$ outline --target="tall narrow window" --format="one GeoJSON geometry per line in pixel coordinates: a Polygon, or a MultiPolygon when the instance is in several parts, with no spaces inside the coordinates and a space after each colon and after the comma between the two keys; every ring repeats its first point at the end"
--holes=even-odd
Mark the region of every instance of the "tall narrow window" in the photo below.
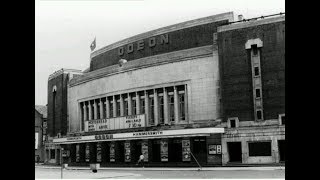
{"type": "Polygon", "coordinates": [[[258,55],[258,49],[256,44],[251,46],[253,51],[253,55],[256,55],[254,56],[258,55]]]}
{"type": "Polygon", "coordinates": [[[254,67],[254,74],[255,76],[259,76],[260,74],[259,67],[254,67]]]}
{"type": "Polygon", "coordinates": [[[144,97],[141,97],[140,102],[140,113],[143,114],[145,113],[145,101],[144,97]]]}
{"type": "Polygon", "coordinates": [[[136,99],[135,98],[133,99],[132,100],[131,102],[133,103],[131,103],[132,107],[132,115],[136,115],[136,99]]]}
{"type": "Polygon", "coordinates": [[[256,97],[259,98],[261,97],[261,92],[259,88],[257,88],[256,91],[256,97]]]}
{"type": "Polygon", "coordinates": [[[97,109],[96,112],[97,110],[97,119],[101,119],[101,118],[100,115],[101,117],[100,112],[100,105],[99,101],[95,101],[97,109]]]}
{"type": "Polygon", "coordinates": [[[113,113],[113,100],[111,97],[109,100],[109,107],[110,111],[109,109],[110,118],[112,118],[114,116],[113,113]]]}
{"type": "Polygon", "coordinates": [[[159,106],[160,104],[159,109],[159,122],[160,124],[164,124],[164,101],[163,96],[159,96],[159,106]]]}
{"type": "Polygon", "coordinates": [[[94,106],[91,100],[90,102],[89,100],[91,112],[91,117],[90,117],[92,121],[94,118],[94,106]]]}
{"type": "Polygon", "coordinates": [[[87,101],[86,103],[85,101],[86,107],[86,115],[88,121],[89,119],[89,106],[88,106],[90,102],[91,101],[87,101]]]}
{"type": "Polygon", "coordinates": [[[260,120],[262,119],[262,111],[261,110],[257,110],[256,112],[257,116],[257,119],[260,120]]]}
{"type": "Polygon", "coordinates": [[[106,113],[106,106],[105,102],[107,101],[102,101],[103,111],[103,112],[102,118],[107,118],[106,113]]]}
{"type": "Polygon", "coordinates": [[[149,108],[150,106],[149,111],[149,120],[150,124],[154,124],[154,100],[153,96],[150,96],[149,99],[149,108]]]}
{"type": "Polygon", "coordinates": [[[124,102],[124,116],[127,116],[128,114],[128,100],[127,98],[124,102]]]}
{"type": "Polygon", "coordinates": [[[120,99],[116,100],[116,110],[117,114],[116,115],[117,117],[120,116],[120,100],[118,100],[120,99]]]}
{"type": "Polygon", "coordinates": [[[172,95],[168,95],[169,103],[169,121],[175,121],[174,116],[174,96],[172,95]]]}
{"type": "Polygon", "coordinates": [[[84,110],[84,102],[82,102],[80,103],[81,115],[81,129],[83,132],[84,128],[84,115],[85,117],[84,110]]]}
{"type": "Polygon", "coordinates": [[[179,114],[180,120],[185,120],[185,94],[183,93],[184,94],[179,94],[179,114]]]}

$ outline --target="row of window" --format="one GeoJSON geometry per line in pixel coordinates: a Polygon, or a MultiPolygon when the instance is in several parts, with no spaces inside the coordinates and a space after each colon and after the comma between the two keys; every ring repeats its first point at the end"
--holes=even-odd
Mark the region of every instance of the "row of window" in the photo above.
{"type": "Polygon", "coordinates": [[[251,46],[252,55],[251,58],[251,62],[253,73],[253,78],[252,76],[253,82],[254,93],[254,97],[253,102],[254,100],[255,118],[257,120],[263,120],[262,101],[261,81],[260,59],[260,55],[259,50],[256,44],[251,46]]]}
{"type": "Polygon", "coordinates": [[[87,120],[102,119],[115,117],[132,115],[141,114],[148,114],[148,119],[150,124],[154,124],[155,120],[155,113],[157,112],[158,116],[159,124],[164,124],[165,116],[165,106],[168,116],[168,122],[174,122],[176,118],[175,113],[177,110],[178,114],[178,120],[186,120],[186,101],[185,103],[186,95],[186,85],[178,85],[180,86],[161,87],[163,88],[150,89],[142,91],[126,93],[127,94],[121,94],[90,100],[80,103],[81,115],[81,119],[83,123],[87,120]],[[177,104],[175,109],[175,103],[177,104]],[[148,104],[148,107],[145,105],[148,104]]]}

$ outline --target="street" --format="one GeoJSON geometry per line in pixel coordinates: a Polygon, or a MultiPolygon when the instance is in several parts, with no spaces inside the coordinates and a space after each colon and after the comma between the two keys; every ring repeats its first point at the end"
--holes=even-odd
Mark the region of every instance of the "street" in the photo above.
{"type": "MultiPolygon", "coordinates": [[[[247,178],[251,179],[252,178],[256,179],[265,178],[280,178],[285,179],[285,169],[269,170],[212,170],[208,170],[196,171],[192,170],[188,171],[184,170],[179,171],[177,170],[132,170],[128,169],[124,170],[108,169],[100,169],[97,173],[93,173],[90,169],[83,170],[63,170],[63,179],[106,179],[110,178],[125,179],[185,179],[210,179],[233,178],[247,178]]],[[[45,168],[35,167],[35,179],[61,179],[61,170],[57,168],[45,168]]]]}

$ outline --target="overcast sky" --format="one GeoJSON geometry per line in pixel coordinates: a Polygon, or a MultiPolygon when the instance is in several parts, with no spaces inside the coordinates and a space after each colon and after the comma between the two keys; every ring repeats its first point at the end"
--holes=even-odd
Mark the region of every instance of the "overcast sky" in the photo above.
{"type": "Polygon", "coordinates": [[[240,13],[246,18],[249,18],[283,12],[285,12],[285,0],[117,0],[35,0],[35,9],[35,101],[36,105],[47,105],[47,84],[48,76],[54,72],[62,68],[66,68],[83,70],[89,67],[90,58],[90,45],[95,36],[97,44],[96,50],[110,44],[135,35],[166,26],[190,20],[226,12],[233,11],[236,19],[240,13]]]}

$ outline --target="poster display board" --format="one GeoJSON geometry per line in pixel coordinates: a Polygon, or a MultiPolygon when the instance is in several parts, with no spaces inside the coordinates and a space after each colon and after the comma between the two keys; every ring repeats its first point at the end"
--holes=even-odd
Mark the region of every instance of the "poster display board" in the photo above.
{"type": "Polygon", "coordinates": [[[141,145],[141,151],[144,156],[144,161],[147,162],[148,162],[148,143],[146,142],[142,142],[141,145]]]}
{"type": "Polygon", "coordinates": [[[88,162],[89,162],[90,158],[90,148],[89,143],[86,144],[85,155],[85,161],[88,162]]]}
{"type": "Polygon", "coordinates": [[[116,144],[112,143],[110,145],[110,162],[115,162],[115,145],[116,144]]]}
{"type": "Polygon", "coordinates": [[[167,162],[168,160],[168,144],[167,140],[162,140],[160,141],[161,155],[161,161],[163,162],[167,162]]]}
{"type": "Polygon", "coordinates": [[[209,145],[208,147],[208,151],[209,155],[220,154],[221,154],[221,145],[209,145]]]}
{"type": "Polygon", "coordinates": [[[125,153],[125,162],[130,162],[131,160],[131,153],[130,146],[130,142],[126,142],[124,143],[125,153]]]}
{"type": "Polygon", "coordinates": [[[113,118],[105,119],[101,119],[95,120],[85,121],[85,132],[103,131],[107,130],[122,129],[134,128],[145,127],[145,114],[141,114],[139,115],[133,115],[122,117],[113,118]]]}
{"type": "Polygon", "coordinates": [[[222,149],[221,145],[217,145],[216,150],[217,150],[217,154],[221,154],[222,153],[222,149]]]}
{"type": "Polygon", "coordinates": [[[79,162],[80,160],[80,152],[79,154],[80,148],[80,144],[77,144],[76,147],[76,162],[79,162]]]}
{"type": "Polygon", "coordinates": [[[101,162],[101,144],[99,141],[97,144],[97,162],[101,162]]]}
{"type": "Polygon", "coordinates": [[[191,161],[190,150],[190,140],[182,140],[182,160],[185,161],[191,161]]]}

